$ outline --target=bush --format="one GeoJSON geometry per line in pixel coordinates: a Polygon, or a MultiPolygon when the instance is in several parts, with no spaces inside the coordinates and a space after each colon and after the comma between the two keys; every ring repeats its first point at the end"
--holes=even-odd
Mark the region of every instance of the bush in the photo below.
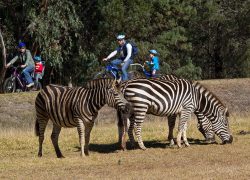
{"type": "Polygon", "coordinates": [[[193,64],[191,59],[188,59],[186,65],[179,68],[175,71],[175,74],[180,77],[183,78],[189,79],[192,80],[196,80],[201,79],[201,75],[202,71],[200,67],[197,67],[193,64]]]}

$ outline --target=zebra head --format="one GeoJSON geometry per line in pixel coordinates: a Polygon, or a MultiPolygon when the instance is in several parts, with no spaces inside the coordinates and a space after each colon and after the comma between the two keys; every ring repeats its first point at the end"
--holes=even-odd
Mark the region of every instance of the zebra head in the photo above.
{"type": "Polygon", "coordinates": [[[227,108],[221,108],[217,110],[217,115],[214,120],[213,122],[212,120],[213,129],[216,135],[218,135],[221,140],[222,140],[222,144],[226,144],[234,142],[233,141],[233,137],[230,132],[229,127],[229,120],[228,122],[229,113],[227,108]]]}
{"type": "Polygon", "coordinates": [[[107,102],[108,106],[115,107],[117,110],[122,112],[123,113],[128,114],[130,113],[132,108],[129,102],[126,100],[121,92],[120,83],[118,81],[114,80],[111,87],[108,89],[107,98],[107,102]]]}

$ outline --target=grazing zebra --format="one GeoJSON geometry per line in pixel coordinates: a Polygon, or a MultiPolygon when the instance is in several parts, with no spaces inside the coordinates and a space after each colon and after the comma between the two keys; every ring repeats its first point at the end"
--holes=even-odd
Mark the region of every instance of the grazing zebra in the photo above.
{"type": "MultiPolygon", "coordinates": [[[[208,120],[206,116],[203,115],[203,113],[196,111],[193,113],[197,116],[198,122],[197,126],[199,130],[203,135],[205,138],[207,142],[212,143],[216,142],[215,139],[214,132],[212,128],[212,124],[211,121],[208,120]]],[[[168,122],[169,130],[168,139],[170,142],[170,146],[174,145],[173,131],[174,129],[177,115],[175,114],[172,114],[168,115],[168,122]]],[[[123,130],[124,126],[121,119],[122,119],[121,115],[123,114],[117,110],[118,122],[119,141],[120,145],[121,143],[123,144],[122,147],[125,148],[123,145],[125,144],[122,140],[122,138],[125,139],[123,130]]],[[[163,75],[159,77],[160,80],[173,81],[178,81],[179,79],[177,76],[173,75],[163,75]]],[[[133,142],[134,142],[133,134],[130,134],[130,141],[133,142]]],[[[127,83],[123,83],[122,87],[123,86],[127,83]]]]}
{"type": "Polygon", "coordinates": [[[39,147],[38,156],[41,157],[42,155],[42,146],[44,139],[44,134],[46,126],[50,118],[53,124],[53,128],[51,138],[56,154],[59,159],[63,157],[58,145],[58,140],[61,129],[61,127],[77,127],[81,149],[81,156],[83,156],[83,151],[85,155],[89,155],[88,149],[90,134],[99,110],[106,104],[122,111],[126,111],[130,109],[130,104],[124,98],[120,91],[117,88],[114,80],[110,79],[99,79],[87,82],[85,87],[81,87],[73,88],[55,85],[48,85],[37,95],[35,103],[36,111],[36,116],[35,131],[37,136],[39,136],[39,147]],[[83,138],[85,135],[85,145],[83,149],[84,138],[83,138]],[[83,130],[85,125],[85,131],[83,130]]]}
{"type": "MultiPolygon", "coordinates": [[[[198,130],[202,133],[205,138],[207,142],[213,143],[216,142],[214,132],[212,128],[212,124],[211,121],[208,120],[206,116],[204,116],[204,114],[198,111],[195,111],[194,113],[196,116],[198,120],[198,122],[197,126],[198,130]]],[[[168,121],[169,131],[168,140],[169,140],[171,145],[175,144],[174,143],[173,138],[173,130],[175,126],[176,116],[176,114],[175,114],[168,116],[168,121]]],[[[171,75],[167,74],[168,75],[163,75],[158,78],[162,80],[173,81],[178,81],[179,78],[177,76],[170,74],[171,75]]]]}
{"type": "Polygon", "coordinates": [[[223,143],[231,143],[233,139],[229,132],[228,118],[228,112],[224,105],[210,92],[198,83],[191,83],[190,81],[183,79],[173,81],[169,81],[157,79],[134,79],[125,83],[123,91],[124,96],[133,106],[133,114],[130,118],[131,122],[128,132],[132,145],[134,142],[132,132],[135,125],[135,133],[137,137],[139,145],[141,149],[146,149],[143,143],[141,135],[141,129],[146,113],[161,116],[167,116],[173,114],[180,114],[180,119],[178,128],[177,143],[178,147],[181,147],[181,135],[186,146],[189,146],[186,135],[187,120],[190,119],[191,113],[196,111],[200,112],[210,120],[215,134],[219,136],[223,143]]]}

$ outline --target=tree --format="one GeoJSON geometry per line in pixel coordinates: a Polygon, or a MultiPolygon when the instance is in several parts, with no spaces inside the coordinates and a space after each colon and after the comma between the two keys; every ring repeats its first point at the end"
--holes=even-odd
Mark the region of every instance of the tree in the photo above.
{"type": "Polygon", "coordinates": [[[3,36],[0,28],[0,39],[2,51],[2,61],[0,73],[0,92],[2,91],[2,87],[4,80],[6,69],[5,70],[6,62],[6,51],[5,44],[3,38],[3,36]]]}

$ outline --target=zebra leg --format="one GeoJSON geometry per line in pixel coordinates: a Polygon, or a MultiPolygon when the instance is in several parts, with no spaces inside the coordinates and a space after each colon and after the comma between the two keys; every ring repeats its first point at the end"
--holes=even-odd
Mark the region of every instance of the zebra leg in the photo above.
{"type": "Polygon", "coordinates": [[[189,120],[191,115],[191,110],[184,109],[181,111],[181,115],[180,117],[178,129],[177,140],[177,145],[180,149],[181,147],[181,141],[182,133],[184,137],[183,138],[186,146],[189,146],[186,135],[187,125],[188,118],[189,120]]]}
{"type": "Polygon", "coordinates": [[[38,157],[42,157],[42,146],[44,139],[44,134],[47,124],[48,120],[40,120],[36,119],[35,130],[36,135],[39,136],[39,144],[38,157]]]}
{"type": "Polygon", "coordinates": [[[168,139],[170,142],[170,146],[172,146],[176,143],[174,143],[173,132],[175,125],[177,115],[175,114],[168,116],[168,124],[169,130],[168,139]]]}
{"type": "Polygon", "coordinates": [[[55,124],[53,124],[53,128],[51,136],[51,138],[56,154],[58,158],[64,158],[64,157],[61,152],[58,144],[58,140],[61,129],[61,127],[55,124]]]}
{"type": "Polygon", "coordinates": [[[146,146],[145,148],[141,135],[141,133],[142,123],[135,123],[135,133],[137,137],[139,146],[142,150],[146,150],[146,146]]]}
{"type": "Polygon", "coordinates": [[[117,111],[118,122],[117,126],[118,124],[118,134],[119,136],[118,143],[123,151],[124,150],[126,149],[126,134],[128,130],[127,130],[129,126],[129,118],[122,116],[124,115],[120,112],[122,111],[117,111]]]}
{"type": "Polygon", "coordinates": [[[128,122],[130,122],[128,130],[128,134],[132,149],[136,148],[135,147],[135,141],[133,133],[134,130],[135,120],[133,115],[132,118],[131,116],[128,122]]]}
{"type": "Polygon", "coordinates": [[[81,149],[81,154],[80,154],[82,158],[84,156],[84,152],[83,154],[84,150],[83,146],[84,142],[84,137],[83,139],[84,135],[83,136],[84,132],[84,124],[82,120],[78,118],[76,119],[77,125],[77,129],[79,137],[79,141],[81,149]]]}
{"type": "Polygon", "coordinates": [[[94,121],[90,121],[90,122],[85,123],[85,144],[84,149],[84,153],[87,157],[89,154],[89,148],[90,134],[94,124],[94,121]]]}
{"type": "Polygon", "coordinates": [[[183,140],[186,147],[189,147],[190,145],[188,142],[186,133],[187,129],[187,121],[184,126],[183,135],[183,140]]]}

